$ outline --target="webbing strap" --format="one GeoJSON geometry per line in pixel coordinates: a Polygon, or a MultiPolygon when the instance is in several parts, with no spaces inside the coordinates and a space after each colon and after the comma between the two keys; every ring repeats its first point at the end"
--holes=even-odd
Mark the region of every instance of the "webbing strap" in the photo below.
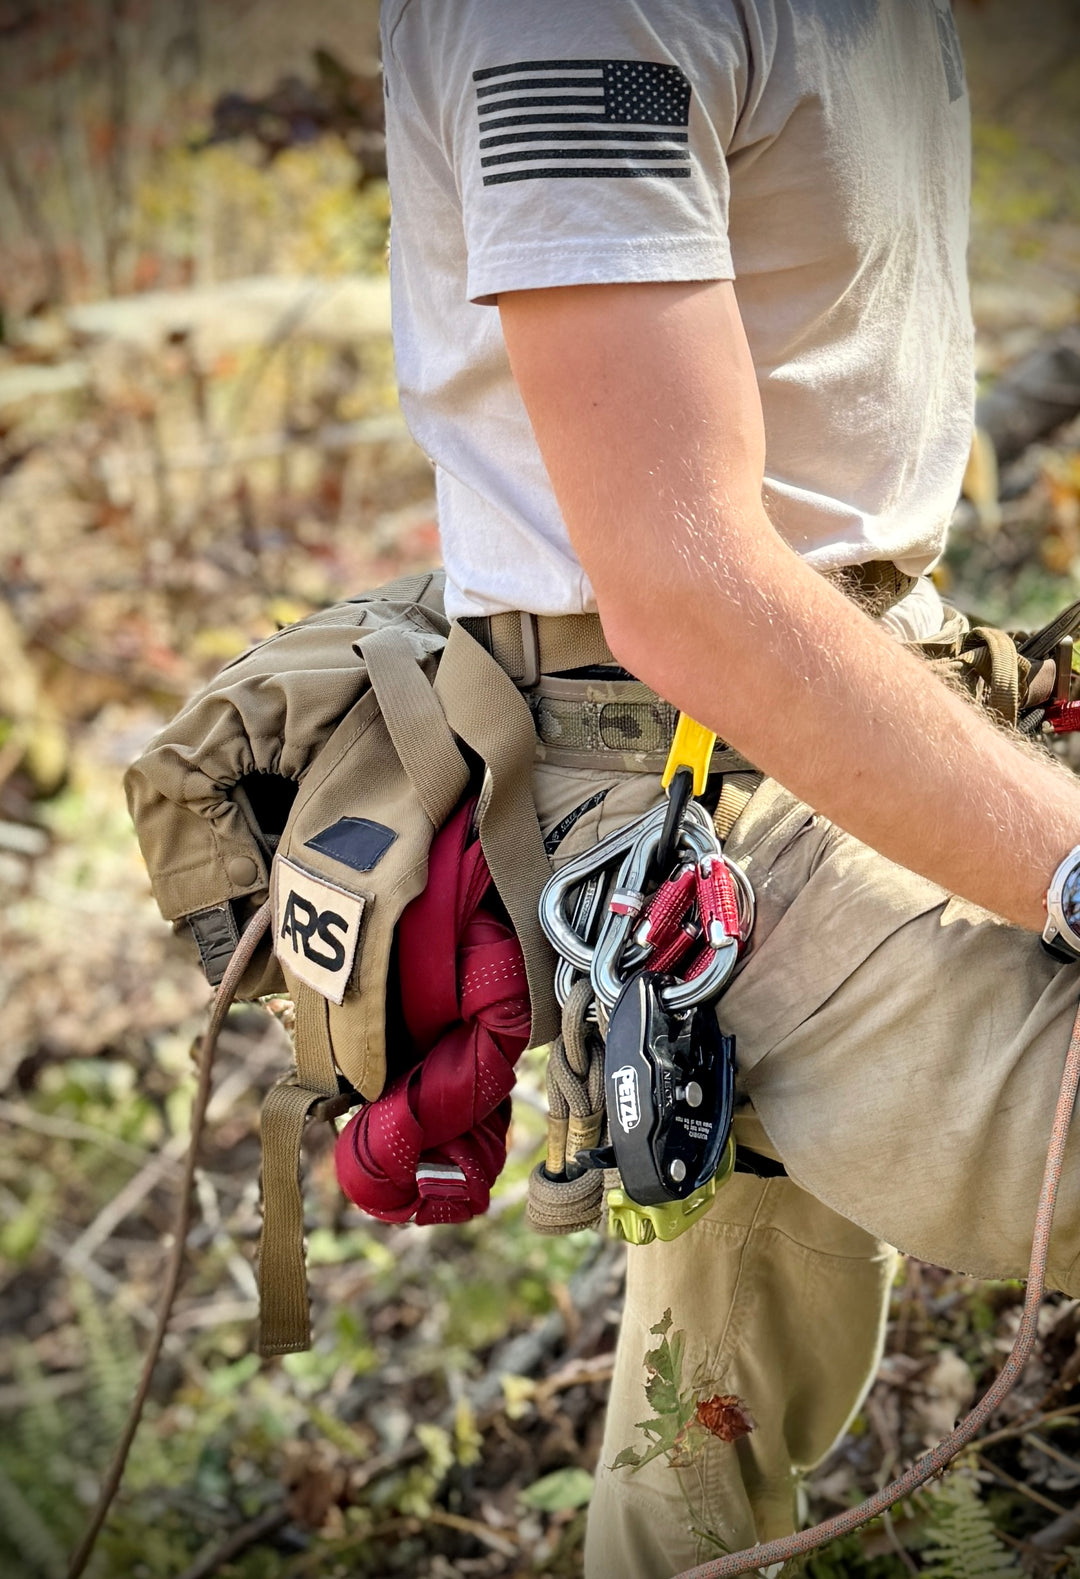
{"type": "MultiPolygon", "coordinates": [[[[536,684],[541,674],[557,674],[578,668],[616,663],[596,614],[547,616],[517,611],[465,618],[458,622],[477,640],[516,683],[528,688],[536,684]]],[[[913,589],[917,579],[898,570],[890,561],[873,561],[829,573],[829,577],[871,617],[880,617],[913,589]]]]}
{"type": "MultiPolygon", "coordinates": [[[[554,1019],[553,958],[538,925],[537,896],[550,873],[530,790],[535,738],[530,712],[512,681],[463,630],[447,642],[434,690],[399,632],[385,627],[358,643],[391,741],[434,828],[443,827],[467,786],[469,771],[453,737],[453,730],[484,759],[492,781],[480,813],[480,840],[495,884],[523,946],[530,992],[533,1042],[549,1040],[554,1019]]],[[[303,1244],[303,1205],[299,1174],[301,1137],[312,1110],[337,1097],[338,1087],[324,998],[299,983],[296,996],[296,1072],[273,1088],[262,1107],[263,1219],[259,1266],[261,1320],[259,1347],[264,1354],[293,1352],[310,1346],[309,1306],[303,1244]]]]}
{"type": "Polygon", "coordinates": [[[1008,633],[994,627],[981,626],[972,628],[969,639],[973,642],[977,639],[984,643],[990,658],[990,673],[985,705],[1008,725],[1014,728],[1017,724],[1020,701],[1020,680],[1017,648],[1008,633]]]}
{"type": "Polygon", "coordinates": [[[901,571],[891,561],[870,561],[865,563],[842,567],[826,573],[826,579],[830,580],[871,618],[879,618],[904,598],[916,586],[918,578],[901,571]]]}
{"type": "Polygon", "coordinates": [[[611,664],[615,662],[596,614],[545,616],[516,611],[487,616],[466,618],[460,622],[467,632],[487,650],[499,665],[516,683],[527,686],[535,685],[541,674],[552,674],[596,664],[611,664]]]}
{"type": "Polygon", "coordinates": [[[551,872],[544,848],[530,784],[537,741],[529,708],[509,676],[460,624],[453,625],[433,686],[452,730],[484,761],[491,779],[480,798],[479,837],[495,885],[508,913],[523,950],[531,1003],[531,1047],[553,1040],[559,1030],[559,1017],[553,989],[555,954],[540,929],[538,914],[539,895],[551,872]]]}
{"type": "Polygon", "coordinates": [[[722,844],[727,839],[740,815],[751,799],[762,780],[763,775],[755,772],[733,774],[725,774],[713,820],[716,833],[722,844]]]}
{"type": "Polygon", "coordinates": [[[296,1071],[272,1087],[264,1102],[261,1117],[262,1185],[263,1219],[258,1260],[260,1318],[258,1346],[263,1355],[293,1352],[310,1348],[309,1299],[305,1264],[300,1159],[303,1131],[314,1107],[338,1094],[338,1079],[330,1048],[326,999],[305,984],[298,982],[294,1000],[296,1071]]]}
{"type": "Polygon", "coordinates": [[[367,665],[370,682],[395,750],[434,829],[438,830],[446,823],[468,785],[468,769],[453,738],[444,713],[407,640],[400,631],[388,625],[359,640],[356,646],[367,665]]]}

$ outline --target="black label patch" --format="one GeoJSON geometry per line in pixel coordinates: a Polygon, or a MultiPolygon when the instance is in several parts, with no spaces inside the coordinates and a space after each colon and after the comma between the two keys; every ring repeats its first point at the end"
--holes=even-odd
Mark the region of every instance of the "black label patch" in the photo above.
{"type": "Polygon", "coordinates": [[[691,83],[677,66],[667,63],[630,60],[575,59],[522,61],[475,71],[483,185],[488,186],[531,179],[602,178],[688,178],[691,173],[688,128],[691,97],[691,83]]]}
{"type": "Polygon", "coordinates": [[[334,1003],[341,1004],[350,978],[357,947],[365,899],[320,879],[279,855],[274,861],[273,876],[274,951],[280,961],[291,973],[334,1003]]]}
{"type": "Polygon", "coordinates": [[[197,944],[204,972],[210,985],[219,985],[229,960],[239,940],[239,929],[231,905],[227,903],[188,915],[186,919],[197,944]]]}
{"type": "Polygon", "coordinates": [[[364,818],[344,817],[305,842],[305,847],[313,849],[358,871],[370,871],[376,866],[397,837],[396,831],[386,826],[364,818]]]}

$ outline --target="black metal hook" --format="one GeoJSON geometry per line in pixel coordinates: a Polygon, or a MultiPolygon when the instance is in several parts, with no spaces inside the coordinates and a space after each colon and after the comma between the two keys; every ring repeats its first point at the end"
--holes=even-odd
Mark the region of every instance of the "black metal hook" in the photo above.
{"type": "Polygon", "coordinates": [[[693,769],[687,766],[680,766],[674,773],[668,788],[668,804],[659,842],[655,854],[655,868],[662,881],[675,863],[679,835],[688,805],[693,794],[694,780],[693,769]]]}

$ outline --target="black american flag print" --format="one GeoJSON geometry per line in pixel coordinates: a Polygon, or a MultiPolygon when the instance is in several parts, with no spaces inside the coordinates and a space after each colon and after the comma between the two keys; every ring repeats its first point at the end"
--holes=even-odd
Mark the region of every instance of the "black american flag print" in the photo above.
{"type": "Polygon", "coordinates": [[[634,60],[573,60],[521,61],[474,71],[484,186],[534,179],[599,178],[687,178],[691,173],[688,136],[691,84],[675,65],[634,60]]]}

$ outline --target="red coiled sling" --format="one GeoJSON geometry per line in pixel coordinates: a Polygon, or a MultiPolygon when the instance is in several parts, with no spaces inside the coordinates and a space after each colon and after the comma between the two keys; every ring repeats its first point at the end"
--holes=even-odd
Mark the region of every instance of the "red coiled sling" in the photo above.
{"type": "Polygon", "coordinates": [[[522,947],[498,906],[486,860],[472,829],[475,801],[469,801],[437,833],[430,850],[427,886],[402,914],[398,926],[398,955],[402,1010],[416,1064],[352,1118],[337,1140],[336,1167],[342,1190],[360,1208],[383,1221],[462,1222],[487,1210],[492,1186],[505,1161],[514,1065],[530,1039],[530,1008],[522,947]]]}

